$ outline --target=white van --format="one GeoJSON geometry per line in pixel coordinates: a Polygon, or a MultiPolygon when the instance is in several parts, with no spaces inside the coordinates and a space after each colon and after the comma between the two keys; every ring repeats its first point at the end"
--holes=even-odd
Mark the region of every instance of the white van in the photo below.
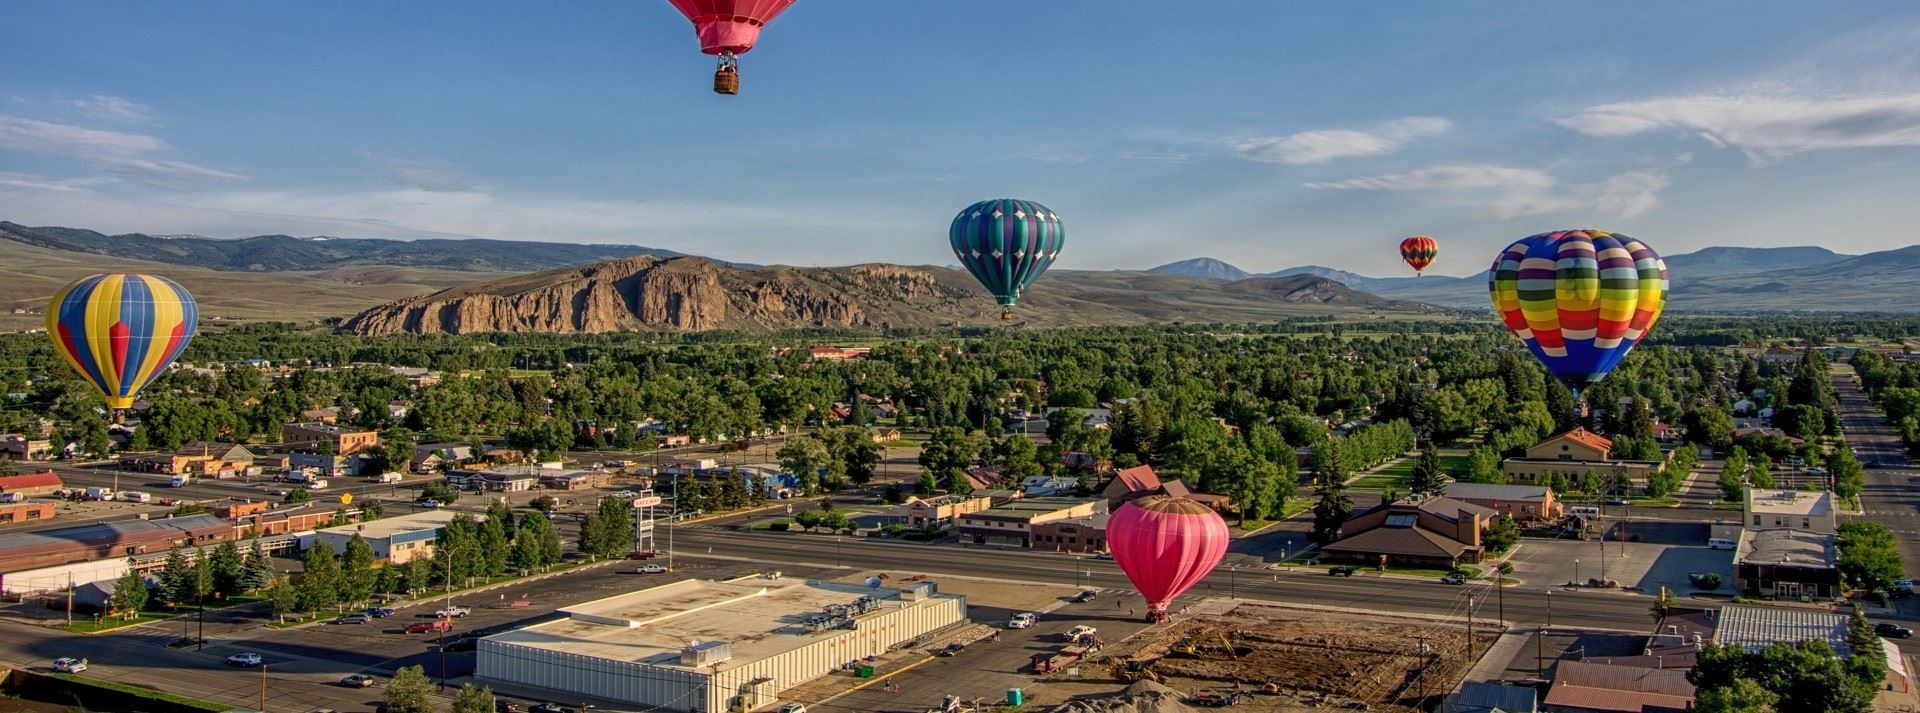
{"type": "Polygon", "coordinates": [[[149,493],[138,491],[124,491],[119,494],[118,500],[140,503],[146,503],[150,502],[152,498],[149,493]]]}
{"type": "Polygon", "coordinates": [[[1708,543],[1709,549],[1716,550],[1732,550],[1736,549],[1736,544],[1733,540],[1718,538],[1711,538],[1708,543]]]}
{"type": "Polygon", "coordinates": [[[377,482],[381,484],[392,484],[402,482],[404,478],[403,474],[398,472],[387,472],[377,476],[377,482]]]}

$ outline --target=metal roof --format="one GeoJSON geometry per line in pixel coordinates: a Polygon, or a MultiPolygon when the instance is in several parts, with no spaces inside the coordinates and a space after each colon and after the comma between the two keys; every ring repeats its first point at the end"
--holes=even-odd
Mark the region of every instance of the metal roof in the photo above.
{"type": "Polygon", "coordinates": [[[1445,485],[1444,495],[1449,498],[1464,500],[1500,500],[1520,502],[1538,502],[1546,499],[1547,487],[1541,486],[1455,482],[1445,485]]]}
{"type": "Polygon", "coordinates": [[[1713,639],[1716,643],[1741,646],[1751,652],[1775,643],[1792,643],[1809,640],[1825,640],[1842,658],[1850,655],[1847,616],[1827,612],[1793,608],[1761,607],[1732,605],[1721,608],[1717,627],[1713,639]]]}

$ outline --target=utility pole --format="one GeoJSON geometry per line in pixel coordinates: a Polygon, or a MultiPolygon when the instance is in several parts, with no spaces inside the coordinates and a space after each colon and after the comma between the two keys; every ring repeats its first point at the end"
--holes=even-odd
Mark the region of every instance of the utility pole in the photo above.
{"type": "Polygon", "coordinates": [[[1503,581],[1504,577],[1500,572],[1500,568],[1496,567],[1495,571],[1496,577],[1495,582],[1498,606],[1499,618],[1504,632],[1506,625],[1506,620],[1504,614],[1504,585],[1503,581]]]}
{"type": "Polygon", "coordinates": [[[1538,627],[1536,634],[1536,653],[1537,675],[1544,679],[1544,667],[1543,640],[1546,627],[1538,627]]]}
{"type": "Polygon", "coordinates": [[[267,712],[267,674],[268,664],[263,660],[260,666],[261,675],[260,678],[260,703],[259,710],[263,713],[267,712]]]}
{"type": "Polygon", "coordinates": [[[73,576],[70,571],[68,576],[67,591],[66,622],[70,626],[72,623],[72,617],[74,590],[73,576]]]}
{"type": "Polygon", "coordinates": [[[1467,653],[1467,662],[1471,664],[1473,657],[1473,651],[1474,645],[1473,638],[1473,614],[1474,600],[1471,594],[1467,596],[1467,635],[1466,639],[1467,653]]]}
{"type": "Polygon", "coordinates": [[[1546,597],[1546,604],[1547,618],[1546,627],[1552,627],[1552,609],[1551,588],[1545,591],[1546,597]]]}

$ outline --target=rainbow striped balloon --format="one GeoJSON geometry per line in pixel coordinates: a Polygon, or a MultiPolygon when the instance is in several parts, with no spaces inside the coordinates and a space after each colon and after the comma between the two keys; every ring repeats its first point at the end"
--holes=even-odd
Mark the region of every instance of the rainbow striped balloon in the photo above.
{"type": "Polygon", "coordinates": [[[198,305],[180,285],[159,276],[116,273],[88,276],[66,286],[53,297],[46,311],[46,328],[57,349],[71,367],[103,394],[109,407],[122,410],[131,406],[137,394],[183,352],[197,329],[198,305]]]}
{"type": "Polygon", "coordinates": [[[1414,236],[1403,239],[1398,247],[1404,262],[1414,269],[1417,275],[1422,274],[1425,268],[1431,264],[1437,255],[1437,241],[1429,236],[1414,236]]]}
{"type": "Polygon", "coordinates": [[[1654,250],[1636,238],[1599,230],[1571,230],[1534,235],[1514,242],[1499,254],[1488,271],[1492,303],[1506,325],[1555,376],[1575,391],[1604,378],[1651,329],[1663,310],[1669,286],[1666,264],[1654,250]]]}

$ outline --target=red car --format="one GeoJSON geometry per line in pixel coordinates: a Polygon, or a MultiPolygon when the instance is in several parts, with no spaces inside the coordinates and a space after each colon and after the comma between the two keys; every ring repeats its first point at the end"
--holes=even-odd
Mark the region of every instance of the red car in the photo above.
{"type": "Polygon", "coordinates": [[[421,622],[408,625],[405,629],[406,633],[424,633],[445,631],[451,629],[451,622],[446,619],[438,619],[428,622],[421,622]]]}

